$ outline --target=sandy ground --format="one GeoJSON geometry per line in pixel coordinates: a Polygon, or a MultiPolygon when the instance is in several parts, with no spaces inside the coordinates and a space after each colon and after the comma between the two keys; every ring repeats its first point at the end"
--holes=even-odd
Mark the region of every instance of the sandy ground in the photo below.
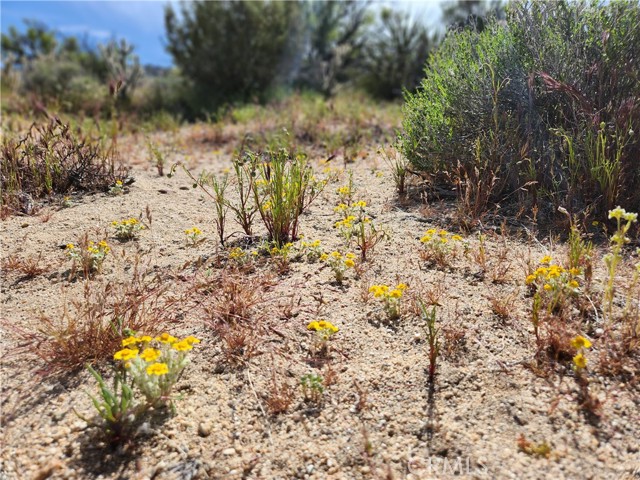
{"type": "MultiPolygon", "coordinates": [[[[34,373],[41,365],[32,358],[11,353],[21,341],[15,332],[39,329],[39,311],[55,317],[69,300],[80,298],[83,282],[68,279],[70,263],[59,246],[76,241],[81,233],[106,237],[113,249],[94,285],[126,281],[137,256],[150,272],[161,273],[176,298],[209,269],[218,250],[211,202],[181,173],[170,179],[156,175],[139,140],[130,139],[124,151],[136,182],[120,197],[101,194],[73,198],[71,207],[32,217],[10,217],[2,223],[2,253],[23,258],[40,254],[51,271],[26,281],[10,270],[2,275],[2,416],[1,479],[86,478],[177,479],[206,478],[227,479],[494,478],[532,479],[639,478],[640,396],[636,370],[623,379],[588,373],[591,387],[604,402],[599,422],[591,420],[577,407],[577,384],[570,368],[563,375],[536,376],[528,366],[532,361],[536,347],[529,316],[531,300],[523,281],[527,267],[546,254],[563,255],[564,247],[524,238],[487,235],[489,271],[502,278],[493,283],[492,274],[482,275],[471,256],[458,255],[448,270],[426,265],[420,257],[420,237],[429,228],[448,228],[454,207],[436,202],[426,207],[419,201],[397,202],[390,171],[372,146],[352,165],[357,200],[365,200],[374,223],[387,229],[391,238],[376,247],[372,259],[359,275],[350,269],[342,285],[334,283],[331,270],[321,263],[292,262],[287,273],[278,273],[269,261],[244,274],[245,281],[273,277],[260,293],[250,333],[256,355],[229,366],[218,334],[188,298],[169,331],[177,335],[194,335],[202,339],[176,389],[176,416],[154,416],[139,432],[133,450],[111,452],[75,413],[94,415],[87,392],[96,393],[95,382],[85,370],[66,377],[39,377],[34,373]],[[428,383],[428,353],[423,322],[410,307],[409,296],[438,297],[437,324],[442,330],[443,347],[434,384],[428,383]],[[408,284],[402,319],[387,323],[377,301],[366,294],[370,284],[408,284]],[[318,362],[310,352],[314,339],[306,324],[317,319],[328,320],[341,329],[331,340],[329,358],[318,362]],[[120,244],[112,238],[111,221],[143,215],[147,208],[153,220],[136,241],[120,244]],[[287,412],[271,416],[265,404],[274,380],[290,385],[295,396],[287,412]],[[331,380],[318,404],[304,400],[299,384],[301,376],[316,372],[331,380]],[[546,443],[552,448],[548,458],[523,453],[517,444],[521,435],[534,444],[546,443]],[[492,310],[490,298],[512,296],[509,318],[500,320],[492,310]],[[186,246],[184,230],[197,225],[207,238],[194,248],[186,246]]],[[[303,217],[300,231],[307,240],[319,239],[327,252],[345,245],[334,229],[337,188],[347,181],[344,172],[317,200],[303,217]]],[[[182,160],[217,172],[230,166],[229,149],[185,143],[168,161],[182,160]]],[[[464,235],[471,252],[478,248],[477,234],[464,235]]],[[[320,154],[311,157],[321,177],[320,154]]]]}

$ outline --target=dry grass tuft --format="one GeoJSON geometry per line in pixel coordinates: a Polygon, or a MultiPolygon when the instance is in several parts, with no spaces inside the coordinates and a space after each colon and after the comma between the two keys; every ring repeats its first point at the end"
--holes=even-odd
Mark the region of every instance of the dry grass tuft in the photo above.
{"type": "Polygon", "coordinates": [[[156,278],[149,282],[144,282],[141,276],[135,276],[131,282],[122,285],[102,284],[86,281],[80,299],[71,300],[55,317],[43,312],[40,316],[40,328],[35,332],[17,332],[21,345],[16,349],[15,354],[25,354],[39,358],[44,364],[42,374],[53,375],[72,372],[82,369],[86,363],[99,363],[109,359],[121,346],[121,340],[131,332],[141,332],[151,335],[158,333],[173,320],[164,295],[167,289],[161,278],[156,278]]]}

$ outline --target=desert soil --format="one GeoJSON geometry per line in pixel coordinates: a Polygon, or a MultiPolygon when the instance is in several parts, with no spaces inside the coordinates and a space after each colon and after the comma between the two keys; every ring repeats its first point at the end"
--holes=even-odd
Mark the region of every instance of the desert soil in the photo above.
{"type": "MultiPolygon", "coordinates": [[[[398,201],[390,170],[372,145],[345,168],[353,170],[357,199],[367,201],[367,212],[391,237],[377,246],[367,266],[357,272],[349,270],[342,285],[334,283],[331,269],[322,263],[292,262],[288,272],[277,272],[269,261],[244,274],[246,282],[272,277],[261,293],[249,334],[255,353],[230,364],[217,331],[202,312],[186,299],[183,310],[166,329],[174,335],[194,335],[203,341],[190,353],[192,361],[177,385],[176,414],[153,417],[139,430],[134,447],[111,451],[74,411],[91,418],[95,413],[86,392],[97,393],[95,382],[85,370],[67,376],[39,377],[40,362],[25,352],[16,353],[21,331],[38,330],[40,311],[54,318],[71,299],[81,298],[83,282],[69,280],[70,263],[61,247],[88,231],[92,238],[107,238],[113,249],[94,285],[128,280],[136,257],[148,271],[163,275],[177,299],[225,253],[217,246],[212,204],[180,171],[174,178],[158,177],[139,136],[123,140],[121,149],[135,179],[124,195],[73,196],[71,208],[48,207],[35,217],[10,217],[2,223],[2,256],[33,257],[41,254],[50,271],[27,281],[14,271],[2,274],[2,445],[0,476],[7,479],[82,478],[175,479],[236,479],[499,478],[528,479],[639,478],[640,392],[635,371],[623,380],[588,372],[591,387],[603,402],[601,418],[592,420],[577,405],[578,386],[569,367],[563,375],[538,376],[530,368],[536,349],[530,318],[531,299],[523,282],[528,267],[547,254],[560,258],[565,254],[565,246],[516,234],[503,237],[486,227],[488,272],[483,276],[472,255],[459,254],[448,269],[426,264],[419,256],[420,238],[428,228],[450,228],[455,206],[442,202],[398,201]],[[443,346],[434,383],[428,382],[428,352],[423,321],[410,306],[410,296],[430,294],[437,303],[437,324],[441,329],[443,346]],[[370,284],[408,284],[402,319],[386,322],[378,301],[366,293],[370,284]],[[134,242],[120,243],[112,239],[111,221],[143,215],[147,207],[153,220],[134,242]],[[326,319],[341,329],[330,341],[329,355],[321,360],[312,354],[313,336],[306,327],[310,320],[326,319]],[[286,413],[270,415],[266,403],[274,381],[291,385],[295,395],[286,413]],[[304,400],[299,383],[302,375],[317,373],[331,380],[318,404],[304,400]],[[534,444],[549,444],[549,457],[526,454],[517,445],[521,435],[534,444]],[[490,299],[512,297],[508,318],[500,318],[492,311],[490,299]],[[186,245],[184,230],[197,225],[207,238],[195,247],[186,245]]],[[[326,252],[345,247],[334,226],[338,187],[347,182],[340,155],[328,164],[342,171],[303,216],[300,231],[306,240],[319,239],[326,252]]],[[[194,168],[220,172],[231,165],[232,148],[181,140],[168,158],[167,165],[181,159],[194,168]]],[[[169,137],[158,133],[155,140],[167,143],[196,136],[190,126],[169,137]]],[[[470,253],[478,250],[478,234],[463,234],[470,253]]],[[[321,152],[310,155],[320,178],[325,167],[321,152]]],[[[597,334],[592,334],[594,351],[598,350],[597,334]]]]}

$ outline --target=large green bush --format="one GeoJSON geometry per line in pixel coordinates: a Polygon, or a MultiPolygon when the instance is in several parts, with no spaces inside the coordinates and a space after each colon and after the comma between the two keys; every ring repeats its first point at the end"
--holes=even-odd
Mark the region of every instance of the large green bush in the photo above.
{"type": "Polygon", "coordinates": [[[492,202],[520,199],[526,205],[539,207],[542,211],[563,206],[573,212],[602,212],[618,204],[634,210],[640,206],[640,144],[637,139],[640,126],[640,5],[629,0],[606,3],[560,2],[517,2],[508,9],[507,22],[488,21],[482,32],[469,29],[450,32],[440,48],[430,59],[419,91],[406,97],[404,127],[400,139],[402,151],[415,167],[432,174],[436,182],[448,182],[457,186],[462,197],[479,213],[492,202]]]}
{"type": "Polygon", "coordinates": [[[191,104],[196,113],[215,111],[218,106],[235,101],[245,101],[255,98],[263,100],[271,87],[286,76],[291,67],[289,61],[296,42],[297,28],[300,18],[299,4],[295,2],[250,2],[225,0],[219,2],[197,1],[182,4],[179,16],[170,5],[166,8],[165,19],[167,38],[167,49],[186,78],[191,81],[194,95],[191,104]]]}

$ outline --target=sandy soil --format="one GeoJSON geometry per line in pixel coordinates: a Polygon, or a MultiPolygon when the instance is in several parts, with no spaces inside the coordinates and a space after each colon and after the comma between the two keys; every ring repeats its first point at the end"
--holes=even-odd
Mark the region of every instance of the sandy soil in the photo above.
{"type": "MultiPolygon", "coordinates": [[[[270,275],[272,279],[260,294],[250,335],[257,354],[230,366],[220,337],[186,295],[194,281],[210,270],[218,249],[211,202],[181,173],[172,179],[157,176],[138,137],[125,142],[123,152],[133,167],[134,182],[123,196],[100,194],[73,198],[71,208],[52,209],[35,217],[10,217],[2,223],[2,256],[28,257],[40,254],[51,271],[27,281],[11,270],[2,273],[3,416],[0,477],[8,479],[83,478],[179,479],[202,478],[231,479],[490,478],[537,479],[548,478],[639,478],[640,394],[635,370],[623,380],[589,372],[590,387],[604,402],[599,421],[588,418],[576,403],[578,387],[570,368],[563,375],[538,376],[528,367],[536,350],[529,314],[531,301],[523,281],[528,267],[546,254],[563,256],[565,247],[516,236],[487,235],[488,274],[482,276],[471,255],[459,255],[446,270],[422,262],[419,239],[428,228],[448,228],[454,207],[443,203],[397,202],[389,168],[372,147],[346,168],[353,169],[357,199],[365,200],[375,223],[388,229],[391,239],[377,246],[369,264],[358,275],[351,269],[342,285],[334,283],[331,271],[322,263],[292,262],[289,271],[280,275],[268,261],[242,277],[248,282],[270,275]],[[20,341],[17,331],[38,329],[39,311],[55,317],[66,302],[80,297],[83,282],[68,280],[69,262],[60,246],[75,241],[83,232],[106,237],[113,249],[94,285],[127,281],[137,256],[149,271],[162,274],[176,298],[185,294],[184,307],[169,332],[202,338],[177,388],[176,416],[156,415],[140,430],[133,449],[111,452],[75,413],[94,415],[87,392],[96,393],[95,381],[84,371],[65,377],[39,377],[34,373],[41,365],[29,356],[11,354],[20,341]],[[427,379],[428,355],[423,322],[410,306],[409,296],[438,296],[437,323],[442,330],[443,348],[433,385],[427,379]],[[404,314],[399,321],[386,322],[377,301],[366,294],[371,284],[408,284],[404,314]],[[306,324],[322,317],[341,329],[331,340],[329,357],[320,362],[309,353],[314,339],[306,324]],[[147,207],[153,220],[136,241],[120,244],[112,238],[111,221],[143,215],[147,207]],[[274,381],[289,384],[296,395],[287,412],[271,416],[265,404],[274,381]],[[315,372],[331,379],[319,404],[304,401],[299,384],[301,376],[315,372]],[[552,448],[548,458],[523,453],[517,444],[521,435],[534,444],[546,443],[552,448]],[[508,318],[500,319],[492,310],[490,297],[513,297],[508,318]],[[207,238],[194,248],[186,246],[184,230],[198,225],[207,238]]],[[[345,245],[334,229],[337,188],[347,180],[344,172],[336,182],[330,183],[302,220],[300,232],[309,240],[320,239],[326,252],[345,245]]],[[[185,142],[167,161],[184,160],[193,166],[218,171],[230,166],[230,149],[185,142]]],[[[471,252],[478,249],[478,235],[463,234],[471,252]]],[[[323,158],[317,153],[311,158],[321,176],[323,158]]],[[[185,128],[176,137],[192,138],[185,128]]],[[[599,339],[592,337],[595,356],[599,339]]],[[[342,168],[340,157],[330,163],[342,168]]]]}

